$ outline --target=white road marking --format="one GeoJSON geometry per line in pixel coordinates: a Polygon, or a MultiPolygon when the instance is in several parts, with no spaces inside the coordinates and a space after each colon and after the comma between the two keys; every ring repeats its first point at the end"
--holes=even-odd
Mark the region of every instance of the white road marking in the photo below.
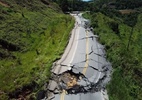
{"type": "Polygon", "coordinates": [[[78,44],[79,32],[80,28],[79,28],[77,33],[76,31],[74,32],[78,34],[77,37],[77,42],[74,49],[73,56],[72,54],[71,59],[68,65],[69,66],[70,66],[75,56],[75,55],[77,48],[78,44]]]}

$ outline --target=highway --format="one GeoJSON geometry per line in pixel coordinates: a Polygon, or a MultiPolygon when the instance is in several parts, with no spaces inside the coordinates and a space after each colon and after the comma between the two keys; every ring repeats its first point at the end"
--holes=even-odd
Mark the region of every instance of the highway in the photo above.
{"type": "Polygon", "coordinates": [[[46,98],[43,100],[108,100],[108,97],[107,92],[105,88],[106,84],[110,81],[111,71],[112,71],[111,64],[106,60],[105,51],[105,47],[102,45],[97,41],[98,37],[97,35],[94,35],[89,26],[89,21],[83,18],[81,14],[75,15],[77,14],[72,14],[76,21],[74,29],[72,30],[68,45],[67,46],[63,55],[62,55],[61,59],[57,61],[53,64],[51,72],[52,72],[52,76],[47,88],[46,98]]]}

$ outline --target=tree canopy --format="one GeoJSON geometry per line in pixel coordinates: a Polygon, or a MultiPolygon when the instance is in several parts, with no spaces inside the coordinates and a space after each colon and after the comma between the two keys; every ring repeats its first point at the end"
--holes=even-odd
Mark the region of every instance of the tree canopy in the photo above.
{"type": "Polygon", "coordinates": [[[57,3],[58,3],[61,8],[63,11],[64,12],[70,11],[74,11],[79,10],[77,11],[87,10],[88,6],[87,7],[88,3],[81,0],[52,0],[57,3]]]}

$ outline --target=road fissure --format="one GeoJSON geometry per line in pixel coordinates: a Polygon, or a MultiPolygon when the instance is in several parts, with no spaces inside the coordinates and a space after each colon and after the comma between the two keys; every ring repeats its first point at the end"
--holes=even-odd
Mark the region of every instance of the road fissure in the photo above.
{"type": "MultiPolygon", "coordinates": [[[[88,53],[89,49],[88,51],[89,43],[89,42],[88,38],[86,38],[86,61],[83,71],[81,72],[85,75],[87,70],[89,61],[88,62],[89,57],[88,53]]],[[[86,29],[86,37],[89,37],[88,36],[88,31],[86,29]]]]}
{"type": "Polygon", "coordinates": [[[105,81],[106,77],[109,77],[105,69],[108,66],[103,67],[102,65],[103,65],[107,64],[105,58],[106,57],[100,57],[104,55],[104,54],[105,53],[98,49],[101,48],[102,45],[98,43],[96,39],[97,37],[93,35],[88,24],[87,20],[83,19],[80,13],[80,17],[79,15],[75,15],[76,21],[75,27],[72,32],[72,36],[71,37],[68,45],[61,59],[54,65],[53,64],[53,69],[52,74],[53,72],[52,79],[49,83],[51,83],[48,88],[47,90],[47,94],[54,94],[52,95],[48,95],[48,98],[53,98],[50,100],[66,100],[64,99],[71,100],[73,99],[78,100],[80,99],[85,100],[90,100],[94,99],[99,100],[105,100],[99,95],[101,94],[100,90],[103,89],[104,84],[103,81],[105,81]],[[101,71],[101,69],[105,70],[105,71],[101,71]],[[95,47],[96,49],[92,48],[95,47]],[[81,42],[80,40],[81,37],[81,42]]]}

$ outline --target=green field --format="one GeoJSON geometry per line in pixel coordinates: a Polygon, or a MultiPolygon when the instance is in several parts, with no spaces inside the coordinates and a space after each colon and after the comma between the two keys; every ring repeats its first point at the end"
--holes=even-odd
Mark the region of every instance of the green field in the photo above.
{"type": "Polygon", "coordinates": [[[5,2],[3,2],[10,6],[8,7],[0,4],[0,60],[0,100],[7,100],[9,94],[11,95],[15,95],[15,91],[19,89],[23,90],[21,89],[24,87],[30,86],[34,87],[29,91],[33,93],[26,98],[28,99],[35,96],[34,92],[35,92],[40,89],[42,89],[43,84],[49,81],[50,71],[53,62],[61,57],[62,54],[67,44],[70,34],[71,31],[74,25],[74,20],[71,16],[67,15],[64,15],[58,6],[52,2],[41,2],[42,0],[41,1],[37,0],[26,1],[26,0],[21,1],[11,0],[5,0],[5,2]]]}
{"type": "Polygon", "coordinates": [[[125,15],[120,15],[118,16],[113,13],[113,17],[107,16],[101,13],[102,12],[96,12],[98,13],[85,14],[83,15],[87,18],[91,19],[92,25],[94,28],[94,34],[100,35],[99,36],[99,41],[104,45],[105,45],[107,52],[107,58],[112,64],[113,68],[113,72],[112,79],[110,83],[107,87],[108,92],[110,100],[142,100],[142,74],[142,61],[141,63],[142,57],[142,52],[141,54],[142,46],[142,27],[141,29],[142,23],[142,14],[140,13],[136,16],[136,24],[134,19],[131,19],[133,15],[123,16],[125,15]],[[132,32],[132,27],[129,25],[134,22],[135,23],[133,27],[133,31],[132,32]]]}

